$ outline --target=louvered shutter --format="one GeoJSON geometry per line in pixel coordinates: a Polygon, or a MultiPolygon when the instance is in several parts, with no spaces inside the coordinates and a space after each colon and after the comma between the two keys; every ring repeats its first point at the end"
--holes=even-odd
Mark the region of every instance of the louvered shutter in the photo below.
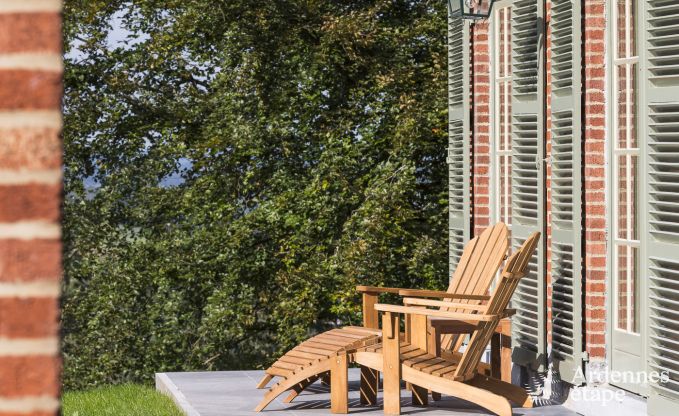
{"type": "Polygon", "coordinates": [[[646,187],[648,200],[645,204],[645,230],[642,240],[645,244],[645,263],[640,270],[648,270],[647,307],[647,359],[649,370],[668,373],[669,379],[664,383],[652,383],[648,406],[649,414],[658,415],[677,414],[679,407],[679,3],[673,0],[647,0],[639,10],[639,22],[646,25],[644,48],[640,48],[641,71],[644,84],[641,99],[645,104],[642,109],[643,119],[641,143],[643,147],[642,162],[646,164],[646,187]],[[647,8],[645,15],[642,7],[645,3],[647,8]]]}
{"type": "MultiPolygon", "coordinates": [[[[544,194],[544,170],[542,166],[544,155],[545,108],[544,85],[544,11],[542,3],[534,0],[520,0],[513,3],[512,12],[512,98],[511,102],[512,122],[512,244],[514,249],[518,248],[529,235],[536,231],[544,232],[545,211],[544,194]]],[[[542,372],[546,370],[547,358],[546,331],[546,299],[544,250],[545,246],[542,242],[530,263],[528,275],[521,280],[513,298],[513,304],[517,311],[512,324],[513,362],[542,372]]]]}
{"type": "Polygon", "coordinates": [[[552,324],[552,353],[555,367],[564,381],[583,382],[575,379],[584,362],[582,328],[582,190],[581,169],[582,165],[581,96],[581,2],[568,0],[553,0],[551,11],[551,83],[552,87],[551,100],[551,200],[552,324]]]}
{"type": "Polygon", "coordinates": [[[469,87],[469,23],[459,17],[451,17],[449,9],[448,26],[448,88],[449,110],[449,138],[447,159],[449,170],[449,254],[451,275],[457,265],[465,244],[470,238],[470,161],[469,87]]]}

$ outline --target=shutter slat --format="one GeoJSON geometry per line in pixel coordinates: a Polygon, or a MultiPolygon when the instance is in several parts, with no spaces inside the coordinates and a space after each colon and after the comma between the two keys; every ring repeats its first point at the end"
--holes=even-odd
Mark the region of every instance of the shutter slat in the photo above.
{"type": "Polygon", "coordinates": [[[648,328],[649,346],[648,360],[651,366],[661,371],[668,371],[671,383],[664,386],[658,384],[654,385],[655,389],[661,388],[662,392],[674,398],[679,397],[679,373],[675,370],[679,357],[679,261],[651,256],[649,260],[650,271],[648,291],[648,310],[649,324],[648,328]],[[675,355],[674,359],[671,354],[675,355]]]}
{"type": "Polygon", "coordinates": [[[447,158],[449,177],[449,262],[451,275],[457,265],[466,243],[470,237],[470,165],[469,161],[470,155],[469,149],[470,145],[469,104],[469,23],[458,17],[452,17],[449,9],[448,24],[448,99],[449,111],[448,134],[448,151],[447,158]]]}
{"type": "MultiPolygon", "coordinates": [[[[511,20],[511,52],[512,72],[511,123],[512,129],[511,161],[512,246],[517,249],[531,233],[544,230],[544,173],[540,166],[544,157],[544,54],[544,27],[540,24],[544,18],[543,5],[533,0],[519,0],[512,3],[511,20]]],[[[544,269],[544,248],[541,244],[530,262],[530,271],[519,283],[512,301],[517,311],[513,318],[512,330],[513,362],[540,371],[546,371],[547,344],[546,339],[546,309],[544,269]]]]}
{"type": "MultiPolygon", "coordinates": [[[[676,114],[679,107],[679,102],[653,103],[649,105],[649,117],[652,121],[648,123],[649,137],[647,156],[647,161],[651,178],[648,182],[649,203],[657,209],[649,211],[649,217],[648,225],[652,236],[659,239],[679,243],[679,180],[679,167],[676,161],[679,157],[679,132],[672,132],[679,123],[679,118],[676,114]]],[[[656,77],[650,76],[651,81],[656,77]]]]}
{"type": "Polygon", "coordinates": [[[646,0],[639,9],[648,11],[645,35],[648,47],[642,56],[641,66],[646,94],[644,128],[646,140],[642,149],[647,172],[646,181],[648,203],[644,205],[645,209],[643,258],[642,270],[648,270],[648,280],[645,299],[648,325],[646,329],[647,351],[646,359],[650,368],[661,373],[667,373],[670,379],[665,383],[651,383],[652,393],[649,398],[649,414],[667,414],[666,409],[676,409],[679,405],[679,263],[676,254],[679,250],[679,138],[679,36],[679,2],[664,0],[646,0]]]}
{"type": "Polygon", "coordinates": [[[575,44],[573,22],[574,24],[574,8],[569,0],[555,0],[552,4],[551,26],[552,60],[551,74],[553,93],[560,93],[565,89],[569,89],[573,84],[573,45],[575,44]]]}
{"type": "Polygon", "coordinates": [[[581,13],[581,3],[568,0],[553,0],[551,22],[552,91],[551,156],[551,213],[552,237],[551,241],[552,283],[552,348],[553,358],[559,361],[560,378],[573,381],[583,366],[582,309],[582,291],[581,218],[582,188],[581,171],[582,159],[580,122],[581,116],[581,80],[580,69],[582,65],[580,53],[582,39],[580,27],[581,13]]]}

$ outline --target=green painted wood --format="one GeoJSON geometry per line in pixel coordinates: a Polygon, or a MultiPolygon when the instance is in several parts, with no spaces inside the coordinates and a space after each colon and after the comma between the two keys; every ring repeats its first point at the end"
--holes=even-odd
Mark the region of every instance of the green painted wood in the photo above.
{"type": "Polygon", "coordinates": [[[646,329],[646,346],[645,351],[648,370],[667,374],[666,382],[651,382],[648,403],[648,415],[679,414],[679,3],[671,0],[647,0],[638,2],[638,12],[642,41],[640,45],[641,84],[640,129],[641,163],[643,167],[644,182],[642,222],[643,226],[641,242],[641,279],[646,278],[645,317],[642,322],[646,329]]]}
{"type": "Polygon", "coordinates": [[[448,72],[449,130],[448,154],[447,159],[449,170],[449,260],[451,276],[456,267],[465,245],[470,238],[471,233],[470,172],[470,153],[471,137],[470,133],[469,74],[470,55],[469,51],[470,41],[470,31],[469,22],[458,17],[451,16],[449,9],[448,26],[448,72]]]}
{"type": "Polygon", "coordinates": [[[552,55],[551,78],[552,82],[551,105],[552,118],[551,125],[551,210],[552,314],[552,355],[555,369],[559,371],[562,380],[580,385],[584,380],[577,379],[584,365],[582,284],[583,276],[582,235],[582,209],[583,181],[581,176],[582,162],[582,81],[581,77],[582,57],[581,3],[568,0],[553,0],[551,11],[551,35],[552,55]]]}
{"type": "MultiPolygon", "coordinates": [[[[515,250],[535,231],[545,232],[545,169],[544,165],[545,151],[545,60],[544,3],[531,0],[517,0],[512,3],[511,15],[512,87],[511,101],[512,139],[512,195],[512,220],[511,229],[512,246],[515,250]]],[[[512,330],[513,362],[543,372],[547,369],[545,258],[545,243],[541,241],[529,265],[528,272],[517,288],[512,300],[513,306],[517,311],[513,318],[512,330]]]]}

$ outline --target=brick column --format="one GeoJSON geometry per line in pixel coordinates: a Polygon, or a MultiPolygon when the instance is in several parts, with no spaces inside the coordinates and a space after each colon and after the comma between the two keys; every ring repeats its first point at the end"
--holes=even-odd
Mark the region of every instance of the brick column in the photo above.
{"type": "Polygon", "coordinates": [[[60,366],[58,329],[59,285],[61,274],[60,207],[61,201],[61,144],[60,140],[62,79],[60,14],[61,2],[53,0],[0,0],[0,416],[29,415],[36,416],[57,415],[59,407],[59,370],[60,366]]]}
{"type": "Polygon", "coordinates": [[[606,243],[605,172],[605,41],[605,0],[584,0],[584,34],[585,52],[584,56],[585,66],[584,81],[585,105],[584,112],[586,121],[584,150],[585,200],[585,294],[586,348],[592,360],[601,362],[605,357],[605,339],[606,317],[605,303],[606,291],[606,243]]]}
{"type": "Polygon", "coordinates": [[[473,152],[474,156],[473,179],[473,214],[474,221],[473,235],[479,235],[490,223],[490,205],[489,201],[490,171],[490,62],[488,38],[489,34],[488,21],[475,22],[472,28],[472,76],[471,80],[473,92],[472,103],[474,113],[473,126],[473,152]]]}

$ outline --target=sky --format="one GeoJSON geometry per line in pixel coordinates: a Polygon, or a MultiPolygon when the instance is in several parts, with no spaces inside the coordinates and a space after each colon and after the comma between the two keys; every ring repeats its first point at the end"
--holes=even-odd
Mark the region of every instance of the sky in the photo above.
{"type": "MultiPolygon", "coordinates": [[[[109,49],[126,46],[125,42],[131,36],[132,32],[128,31],[124,26],[123,21],[124,11],[119,11],[112,16],[111,23],[112,28],[108,35],[107,42],[109,49]]],[[[167,187],[177,186],[185,182],[180,173],[178,172],[161,179],[160,186],[167,187]]],[[[82,52],[78,49],[77,46],[73,48],[66,54],[66,58],[76,60],[82,57],[82,52]]],[[[91,191],[95,191],[100,186],[92,177],[85,179],[85,188],[91,191]]],[[[192,161],[186,158],[180,158],[178,161],[180,171],[192,168],[192,161]]],[[[149,38],[146,35],[136,39],[133,43],[142,42],[149,38]]]]}

